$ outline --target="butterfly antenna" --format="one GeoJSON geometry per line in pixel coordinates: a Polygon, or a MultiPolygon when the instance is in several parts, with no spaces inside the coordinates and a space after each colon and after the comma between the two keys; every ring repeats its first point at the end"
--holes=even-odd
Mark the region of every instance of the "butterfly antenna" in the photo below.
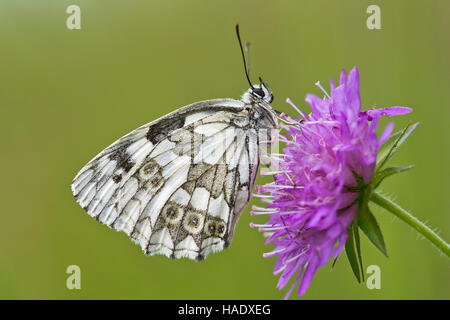
{"type": "MultiPolygon", "coordinates": [[[[249,77],[249,69],[247,68],[246,57],[242,43],[239,30],[239,24],[236,24],[236,33],[240,47],[243,60],[246,77],[251,88],[254,89],[249,77]]],[[[248,52],[248,41],[246,44],[247,54],[248,52]]]]}
{"type": "Polygon", "coordinates": [[[249,49],[250,43],[248,40],[245,44],[245,49],[247,65],[247,72],[246,72],[249,76],[250,74],[250,62],[249,49]]]}

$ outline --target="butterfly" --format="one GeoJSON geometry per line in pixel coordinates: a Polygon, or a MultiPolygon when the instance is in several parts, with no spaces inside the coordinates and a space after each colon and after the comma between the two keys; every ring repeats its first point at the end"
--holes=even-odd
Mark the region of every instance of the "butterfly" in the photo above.
{"type": "Polygon", "coordinates": [[[259,84],[252,85],[239,32],[239,25],[235,27],[244,63],[244,67],[250,87],[239,100],[227,98],[203,101],[190,104],[138,128],[124,136],[109,146],[83,167],[73,180],[71,187],[75,199],[86,212],[98,221],[118,231],[123,231],[134,241],[139,244],[147,255],[162,254],[172,258],[184,257],[195,260],[203,260],[209,253],[222,250],[230,245],[238,219],[249,203],[262,154],[270,143],[272,131],[278,127],[277,112],[269,105],[273,100],[273,94],[260,77],[259,84]]]}

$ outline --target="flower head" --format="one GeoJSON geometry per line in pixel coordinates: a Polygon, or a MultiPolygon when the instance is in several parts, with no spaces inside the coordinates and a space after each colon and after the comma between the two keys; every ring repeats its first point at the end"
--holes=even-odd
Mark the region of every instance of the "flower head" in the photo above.
{"type": "Polygon", "coordinates": [[[389,124],[378,140],[376,133],[378,118],[384,115],[391,116],[410,112],[411,108],[395,107],[362,111],[359,90],[359,74],[357,69],[353,68],[348,75],[343,69],[337,87],[330,78],[331,92],[330,96],[317,82],[317,85],[326,93],[323,99],[311,94],[305,97],[312,110],[311,114],[306,115],[299,110],[288,100],[301,115],[295,119],[282,115],[283,127],[287,132],[281,133],[278,139],[287,145],[281,155],[272,155],[273,182],[257,188],[257,193],[268,193],[264,200],[269,203],[265,208],[254,207],[252,214],[269,214],[271,219],[264,225],[254,225],[264,232],[268,238],[266,243],[273,243],[276,247],[273,251],[266,253],[265,257],[278,256],[273,274],[281,274],[277,288],[282,289],[297,272],[294,282],[286,296],[287,298],[300,281],[298,295],[304,295],[318,267],[325,265],[332,258],[338,258],[348,237],[348,229],[358,212],[361,196],[361,186],[367,185],[373,177],[379,148],[389,138],[394,124],[389,124]]]}

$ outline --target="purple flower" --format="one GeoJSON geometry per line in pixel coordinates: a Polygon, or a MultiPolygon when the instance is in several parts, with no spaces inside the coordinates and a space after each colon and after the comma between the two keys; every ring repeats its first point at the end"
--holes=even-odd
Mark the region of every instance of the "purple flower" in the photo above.
{"type": "Polygon", "coordinates": [[[379,117],[398,115],[411,112],[411,108],[395,107],[362,111],[359,90],[359,74],[356,67],[350,71],[348,78],[344,69],[341,74],[338,87],[330,78],[331,96],[318,84],[325,94],[323,99],[311,94],[306,95],[306,100],[313,110],[308,116],[298,110],[288,98],[289,103],[300,113],[300,117],[296,120],[282,114],[283,126],[287,133],[281,133],[278,139],[288,145],[282,150],[284,154],[272,155],[273,176],[274,182],[256,188],[258,193],[269,193],[261,197],[269,204],[265,208],[254,206],[252,214],[269,214],[271,219],[264,225],[251,224],[264,232],[267,238],[266,244],[272,242],[276,247],[273,251],[266,253],[264,257],[278,256],[274,269],[274,275],[281,274],[276,288],[282,289],[296,273],[295,280],[285,298],[286,300],[299,282],[298,295],[303,295],[309,286],[317,268],[324,265],[332,258],[337,258],[341,252],[348,236],[348,229],[357,214],[358,210],[361,184],[369,184],[375,169],[378,149],[389,137],[393,128],[392,123],[387,126],[378,140],[375,132],[379,117]]]}

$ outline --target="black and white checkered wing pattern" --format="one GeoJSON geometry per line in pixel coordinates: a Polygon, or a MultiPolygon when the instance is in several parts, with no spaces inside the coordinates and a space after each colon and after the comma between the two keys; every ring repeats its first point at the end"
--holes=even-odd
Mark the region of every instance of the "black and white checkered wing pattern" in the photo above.
{"type": "Polygon", "coordinates": [[[112,144],[86,165],[73,180],[72,190],[76,200],[92,217],[116,230],[125,232],[136,242],[140,244],[146,255],[163,254],[173,258],[186,257],[193,259],[203,259],[212,251],[221,250],[230,244],[238,218],[248,204],[259,164],[258,154],[259,146],[258,131],[250,127],[248,110],[241,101],[229,99],[218,99],[190,105],[135,130],[112,144]]]}

